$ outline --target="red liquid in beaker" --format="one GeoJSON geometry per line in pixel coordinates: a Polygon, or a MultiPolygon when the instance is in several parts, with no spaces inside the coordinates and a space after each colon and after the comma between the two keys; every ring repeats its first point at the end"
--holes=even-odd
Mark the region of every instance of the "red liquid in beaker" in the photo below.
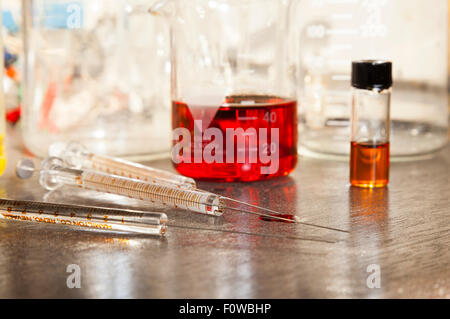
{"type": "MultiPolygon", "coordinates": [[[[243,95],[229,97],[220,105],[208,105],[204,104],[200,106],[189,103],[173,101],[172,106],[173,116],[172,120],[173,128],[183,128],[188,130],[191,144],[189,148],[178,151],[174,150],[173,159],[175,168],[180,174],[198,179],[225,181],[253,181],[287,175],[295,168],[297,161],[297,101],[273,96],[259,96],[243,95]],[[200,126],[198,120],[202,120],[200,126]]],[[[174,146],[179,145],[183,138],[174,141],[174,146]]]]}

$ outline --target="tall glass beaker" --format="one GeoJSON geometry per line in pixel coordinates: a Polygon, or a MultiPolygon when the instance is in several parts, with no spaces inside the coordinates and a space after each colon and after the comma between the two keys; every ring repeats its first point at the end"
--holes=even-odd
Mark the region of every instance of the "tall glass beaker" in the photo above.
{"type": "Polygon", "coordinates": [[[150,10],[156,15],[161,15],[167,19],[171,28],[171,57],[172,67],[171,84],[173,143],[172,159],[178,173],[195,178],[224,181],[251,181],[290,174],[297,162],[297,108],[294,61],[291,55],[291,42],[286,40],[290,32],[290,16],[295,2],[288,0],[196,0],[186,1],[168,0],[157,2],[150,10]]]}

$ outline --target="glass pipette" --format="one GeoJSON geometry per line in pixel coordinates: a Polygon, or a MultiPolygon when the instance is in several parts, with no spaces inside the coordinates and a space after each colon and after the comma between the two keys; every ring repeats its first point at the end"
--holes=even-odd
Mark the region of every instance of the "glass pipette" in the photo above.
{"type": "Polygon", "coordinates": [[[80,169],[84,169],[101,171],[110,174],[161,184],[174,185],[181,188],[192,189],[196,189],[196,184],[194,179],[183,176],[166,171],[150,167],[118,158],[91,153],[85,147],[79,143],[73,142],[67,143],[55,143],[50,146],[49,151],[49,156],[61,158],[69,167],[80,169]]]}
{"type": "MultiPolygon", "coordinates": [[[[290,219],[273,215],[276,211],[239,201],[226,197],[204,191],[185,189],[181,189],[174,186],[157,184],[152,182],[146,182],[135,179],[93,171],[70,168],[66,167],[60,158],[50,157],[42,162],[40,173],[40,184],[45,188],[49,190],[55,189],[63,185],[71,185],[96,191],[120,195],[145,201],[160,203],[172,207],[185,209],[189,211],[216,216],[221,216],[225,210],[234,211],[262,216],[291,223],[297,223],[336,231],[349,232],[344,230],[302,222],[296,219],[290,219]],[[238,204],[253,208],[261,211],[270,212],[271,214],[245,210],[230,206],[234,204],[238,204]]],[[[16,170],[17,175],[22,178],[27,178],[31,176],[35,170],[33,161],[25,158],[20,161],[17,165],[16,170]]]]}
{"type": "Polygon", "coordinates": [[[168,218],[164,213],[146,212],[127,210],[60,204],[32,201],[0,199],[0,219],[23,221],[63,225],[80,228],[87,228],[91,230],[101,230],[163,236],[166,231],[168,218]]]}

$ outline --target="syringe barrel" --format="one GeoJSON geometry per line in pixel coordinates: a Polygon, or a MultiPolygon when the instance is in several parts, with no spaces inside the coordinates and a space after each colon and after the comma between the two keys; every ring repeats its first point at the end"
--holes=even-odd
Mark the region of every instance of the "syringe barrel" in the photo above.
{"type": "Polygon", "coordinates": [[[34,213],[39,215],[44,214],[48,214],[54,216],[64,216],[91,219],[97,219],[107,221],[129,222],[146,224],[151,225],[155,225],[166,224],[168,221],[167,215],[159,212],[149,212],[111,208],[104,208],[88,206],[64,204],[31,201],[0,199],[0,209],[4,209],[11,211],[34,213]]]}
{"type": "Polygon", "coordinates": [[[73,168],[93,170],[104,172],[110,174],[151,182],[168,185],[168,186],[175,185],[178,187],[188,189],[196,189],[196,184],[194,179],[183,176],[166,171],[150,167],[118,158],[101,155],[92,153],[86,150],[84,146],[76,142],[72,142],[66,145],[56,145],[50,148],[52,155],[62,158],[66,164],[73,168]]]}
{"type": "Polygon", "coordinates": [[[53,189],[59,185],[72,185],[101,192],[125,196],[150,202],[155,202],[170,206],[204,214],[219,216],[223,214],[221,206],[220,196],[208,192],[179,188],[175,186],[149,182],[144,182],[140,180],[88,170],[82,170],[67,168],[61,165],[61,161],[56,158],[49,158],[44,162],[40,180],[41,185],[48,189],[53,189]]]}
{"type": "Polygon", "coordinates": [[[204,214],[220,216],[223,212],[220,206],[220,196],[211,193],[200,191],[186,189],[182,189],[172,186],[162,185],[149,182],[143,182],[139,180],[133,179],[91,171],[84,171],[81,178],[77,178],[77,182],[79,186],[88,189],[109,193],[121,195],[145,201],[161,203],[175,208],[179,208],[204,214]]]}
{"type": "Polygon", "coordinates": [[[144,234],[161,236],[165,234],[167,217],[163,214],[153,213],[153,215],[142,218],[139,217],[140,212],[114,210],[72,205],[64,205],[40,202],[22,201],[16,201],[4,199],[0,199],[0,218],[8,220],[36,222],[40,223],[57,224],[93,230],[102,230],[144,234]],[[118,219],[119,215],[123,215],[121,219],[118,219]],[[132,215],[127,218],[128,213],[132,215]]]}

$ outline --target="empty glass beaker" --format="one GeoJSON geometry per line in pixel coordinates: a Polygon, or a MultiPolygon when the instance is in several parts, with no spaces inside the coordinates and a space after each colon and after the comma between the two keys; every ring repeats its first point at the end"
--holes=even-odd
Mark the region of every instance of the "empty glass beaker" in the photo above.
{"type": "Polygon", "coordinates": [[[447,78],[447,68],[448,0],[435,0],[432,6],[421,0],[395,0],[329,1],[301,0],[297,11],[298,33],[295,40],[302,46],[299,52],[300,124],[300,151],[305,154],[348,157],[350,133],[350,81],[351,61],[363,59],[384,59],[392,61],[394,66],[393,72],[394,82],[391,109],[391,154],[396,160],[416,158],[439,150],[446,144],[448,127],[447,78]]]}
{"type": "Polygon", "coordinates": [[[295,3],[289,0],[195,0],[187,1],[168,0],[156,2],[151,9],[152,14],[163,16],[171,25],[171,60],[172,64],[171,85],[173,141],[172,159],[178,172],[194,178],[225,181],[251,181],[289,174],[294,168],[297,162],[297,107],[295,77],[295,64],[292,55],[291,42],[287,40],[289,35],[292,9],[295,3]]]}
{"type": "Polygon", "coordinates": [[[170,151],[170,118],[169,77],[170,73],[168,28],[166,24],[152,18],[148,11],[148,0],[23,0],[25,64],[24,69],[24,108],[22,125],[25,144],[30,151],[40,156],[45,156],[49,145],[54,142],[79,141],[93,151],[118,156],[146,156],[170,151]],[[134,10],[140,6],[146,6],[147,10],[134,10]]]}

